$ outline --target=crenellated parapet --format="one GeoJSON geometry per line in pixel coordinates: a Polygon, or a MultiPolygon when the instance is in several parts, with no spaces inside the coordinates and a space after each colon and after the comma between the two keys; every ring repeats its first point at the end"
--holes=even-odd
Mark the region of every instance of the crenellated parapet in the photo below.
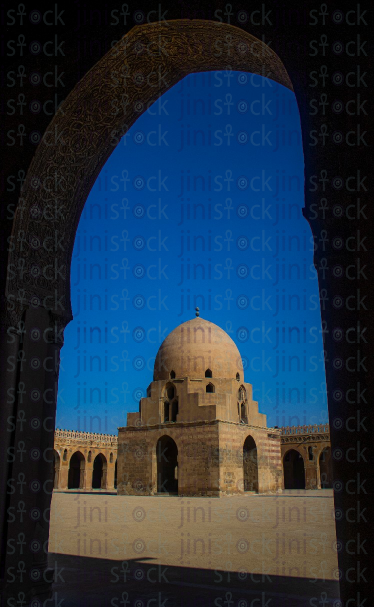
{"type": "Polygon", "coordinates": [[[280,428],[281,432],[281,444],[284,445],[293,443],[297,444],[313,442],[330,442],[330,431],[329,424],[317,424],[313,425],[289,426],[280,428]]]}
{"type": "Polygon", "coordinates": [[[56,429],[55,432],[55,443],[79,444],[96,447],[94,446],[101,447],[99,446],[117,448],[118,437],[115,435],[85,432],[68,430],[56,429]]]}

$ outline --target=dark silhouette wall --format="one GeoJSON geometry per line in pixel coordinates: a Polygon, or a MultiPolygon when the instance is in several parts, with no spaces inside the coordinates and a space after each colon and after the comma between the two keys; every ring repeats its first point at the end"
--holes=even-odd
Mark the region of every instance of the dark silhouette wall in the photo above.
{"type": "MultiPolygon", "coordinates": [[[[212,26],[190,22],[208,48],[211,37],[223,35],[224,28],[234,25],[233,35],[246,32],[268,43],[284,64],[292,83],[300,110],[305,164],[305,218],[309,221],[315,241],[315,265],[318,273],[328,395],[337,537],[342,546],[339,556],[341,598],[345,606],[369,600],[369,553],[346,543],[353,538],[369,538],[371,523],[370,513],[362,510],[370,489],[369,453],[372,440],[372,406],[367,393],[374,374],[368,375],[371,317],[368,293],[373,281],[369,255],[373,211],[371,203],[372,163],[369,134],[372,117],[368,105],[372,74],[368,41],[372,27],[372,18],[361,2],[340,10],[328,3],[303,2],[260,3],[192,2],[165,3],[159,14],[159,3],[147,1],[136,6],[150,22],[178,19],[206,19],[212,26]]],[[[10,40],[10,47],[3,43],[1,52],[8,65],[1,71],[1,92],[7,120],[2,122],[1,223],[2,264],[0,268],[2,283],[1,350],[2,354],[0,494],[4,497],[0,514],[2,599],[16,599],[21,590],[27,598],[48,596],[53,573],[47,568],[47,555],[23,557],[29,574],[13,583],[5,575],[10,566],[17,568],[20,554],[9,555],[6,543],[23,530],[29,543],[34,536],[36,524],[43,540],[47,539],[50,494],[34,494],[28,487],[21,496],[19,487],[10,495],[6,482],[25,472],[27,488],[33,479],[53,482],[53,445],[58,366],[49,367],[41,374],[33,375],[28,362],[35,353],[40,360],[58,360],[64,328],[71,318],[68,281],[65,288],[64,311],[45,297],[50,296],[48,283],[41,285],[36,297],[30,287],[34,279],[31,268],[26,269],[19,260],[28,259],[38,244],[27,227],[29,221],[38,221],[40,209],[25,208],[24,194],[39,186],[32,162],[42,138],[57,151],[63,134],[48,130],[59,103],[66,98],[80,80],[120,38],[134,28],[133,6],[110,25],[109,10],[92,2],[88,8],[76,5],[65,9],[62,17],[46,15],[36,30],[30,19],[11,14],[16,20],[6,28],[5,37],[10,40]],[[17,509],[19,501],[26,503],[27,522],[9,521],[9,508],[17,509]],[[42,50],[38,55],[17,45],[18,35],[24,35],[28,46],[37,36],[42,50]],[[30,457],[25,461],[19,451],[27,437],[30,457]],[[43,574],[36,585],[30,573],[34,566],[43,574]],[[33,418],[41,420],[30,438],[30,423],[33,418]],[[17,286],[6,291],[6,273],[17,286]],[[51,39],[61,41],[50,57],[51,39]],[[42,110],[36,115],[37,105],[29,106],[36,97],[42,110]],[[8,423],[21,420],[27,410],[27,424],[8,423]],[[14,369],[9,371],[8,358],[17,361],[14,369]],[[43,513],[38,521],[32,519],[30,513],[43,513]]],[[[221,53],[212,69],[224,69],[240,51],[223,37],[215,54],[221,53]]],[[[59,218],[59,228],[71,235],[66,256],[67,263],[80,213],[77,206],[74,219],[67,229],[66,217],[59,218]]],[[[184,65],[185,72],[200,68],[196,58],[184,65]]],[[[156,89],[154,97],[164,92],[156,89]]],[[[81,192],[83,206],[85,193],[81,192]]]]}

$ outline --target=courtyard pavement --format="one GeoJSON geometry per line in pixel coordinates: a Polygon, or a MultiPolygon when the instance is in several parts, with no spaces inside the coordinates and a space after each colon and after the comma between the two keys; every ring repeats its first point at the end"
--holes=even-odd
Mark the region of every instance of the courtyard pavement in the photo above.
{"type": "Polygon", "coordinates": [[[311,607],[319,605],[338,607],[337,559],[332,490],[315,491],[287,491],[277,495],[248,495],[222,498],[150,497],[117,496],[103,492],[88,493],[75,491],[54,493],[52,501],[49,552],[49,563],[55,570],[54,600],[66,607],[104,607],[108,606],[153,607],[191,606],[244,607],[311,607]]]}

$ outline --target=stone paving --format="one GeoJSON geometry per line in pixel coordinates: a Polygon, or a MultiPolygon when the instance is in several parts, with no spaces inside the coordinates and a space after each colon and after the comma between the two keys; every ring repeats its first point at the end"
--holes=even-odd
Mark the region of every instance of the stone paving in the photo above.
{"type": "Polygon", "coordinates": [[[315,491],[287,491],[277,495],[262,495],[252,494],[222,498],[137,497],[75,492],[55,493],[52,500],[49,554],[50,563],[59,573],[55,586],[56,600],[64,599],[64,607],[87,605],[91,607],[110,605],[128,605],[132,607],[184,605],[216,605],[224,607],[286,606],[317,605],[323,599],[326,605],[338,605],[337,563],[332,490],[315,491]]]}

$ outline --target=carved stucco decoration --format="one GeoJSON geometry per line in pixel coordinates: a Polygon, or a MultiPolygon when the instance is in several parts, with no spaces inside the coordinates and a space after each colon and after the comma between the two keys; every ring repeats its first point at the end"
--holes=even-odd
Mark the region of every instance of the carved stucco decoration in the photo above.
{"type": "Polygon", "coordinates": [[[70,266],[75,236],[82,210],[89,193],[103,166],[121,137],[144,111],[164,93],[189,73],[217,70],[245,71],[266,76],[292,90],[292,85],[284,66],[277,55],[260,40],[234,26],[202,20],[176,20],[133,27],[78,83],[60,107],[39,144],[23,185],[20,203],[15,215],[12,234],[13,250],[10,255],[7,286],[8,316],[15,323],[25,308],[42,306],[57,315],[65,325],[72,317],[70,298],[70,266]],[[50,266],[56,264],[57,272],[50,266]]]}
{"type": "Polygon", "coordinates": [[[330,434],[314,434],[312,435],[306,435],[302,436],[298,435],[292,436],[281,436],[281,444],[295,444],[299,445],[303,443],[318,442],[330,442],[330,434]]]}

